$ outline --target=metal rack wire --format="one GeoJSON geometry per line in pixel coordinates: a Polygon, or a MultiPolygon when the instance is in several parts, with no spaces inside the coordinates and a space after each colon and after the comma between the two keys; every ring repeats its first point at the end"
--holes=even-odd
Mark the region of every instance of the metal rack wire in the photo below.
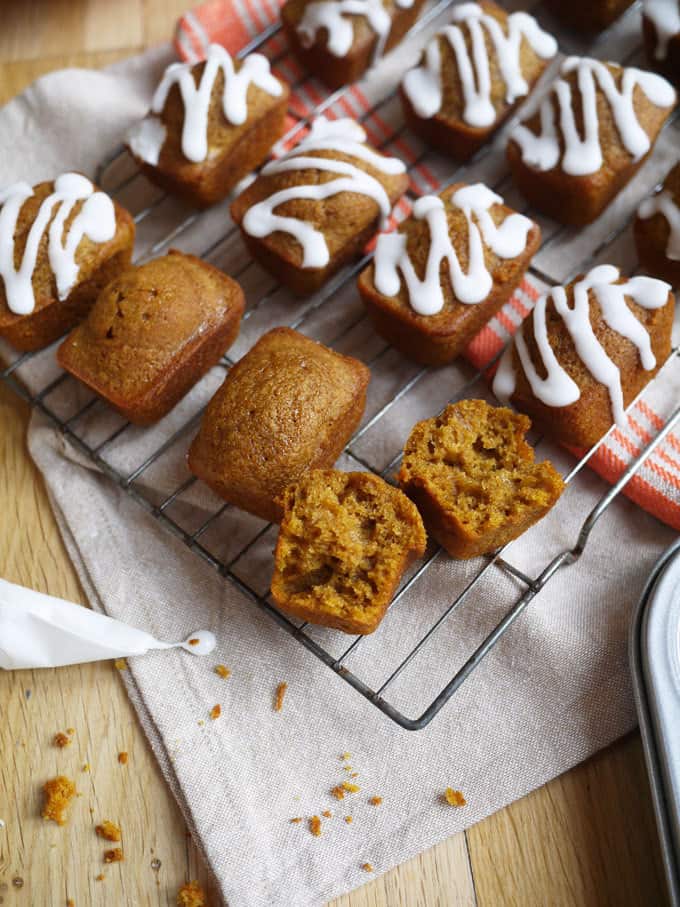
{"type": "MultiPolygon", "coordinates": [[[[451,601],[444,588],[442,612],[418,635],[417,640],[379,682],[371,681],[346,665],[366,637],[359,636],[349,641],[341,633],[328,633],[320,640],[312,635],[315,628],[292,620],[278,611],[260,588],[237,567],[273,531],[270,525],[253,526],[245,542],[227,556],[219,556],[204,542],[207,535],[232,508],[220,502],[196,525],[174,510],[198,480],[187,473],[175,487],[159,496],[144,480],[152,466],[157,466],[169,452],[186,444],[202,415],[202,406],[127,471],[113,465],[111,454],[132,426],[124,421],[103,437],[90,440],[82,426],[101,410],[106,413],[107,405],[94,396],[66,417],[51,400],[72,378],[62,371],[39,388],[29,388],[22,375],[29,374],[36,356],[52,356],[56,344],[45,353],[16,355],[0,373],[3,381],[58,426],[68,440],[97,467],[191,549],[331,669],[399,725],[412,730],[424,728],[453,695],[539,593],[560,570],[576,562],[585,549],[595,525],[650,454],[680,420],[680,406],[672,414],[664,426],[584,519],[574,544],[554,555],[543,568],[531,575],[509,561],[501,550],[483,560],[451,601]],[[395,680],[418,658],[422,663],[421,677],[427,675],[427,653],[434,637],[471,597],[471,593],[491,571],[502,571],[519,589],[502,617],[456,669],[417,717],[408,717],[387,695],[395,680]]],[[[366,420],[347,445],[345,455],[349,463],[391,479],[400,459],[400,447],[381,469],[361,452],[360,443],[430,373],[429,368],[416,368],[366,420]]],[[[298,314],[284,323],[304,331],[311,319],[353,279],[370,258],[369,254],[333,278],[326,286],[300,306],[298,314]]],[[[102,166],[97,182],[116,197],[143,181],[119,148],[102,166]],[[114,178],[113,171],[127,168],[127,173],[114,178]]],[[[182,241],[203,213],[180,211],[174,227],[150,244],[138,260],[145,260],[182,241]]],[[[384,624],[399,620],[399,605],[441,554],[433,546],[397,592],[384,624]]],[[[473,178],[487,157],[502,154],[502,137],[480,151],[475,158],[439,182],[438,191],[457,180],[473,178]]],[[[242,50],[267,52],[274,66],[286,60],[286,49],[280,47],[279,26],[270,27],[242,50]]],[[[344,103],[345,88],[327,95],[307,114],[298,115],[287,137],[291,139],[322,111],[331,113],[344,103]]],[[[451,395],[451,401],[487,393],[484,372],[461,367],[460,382],[451,395]]],[[[600,239],[574,269],[575,274],[602,256],[628,227],[628,219],[608,235],[600,239]]],[[[221,250],[240,249],[237,228],[232,224],[198,253],[206,259],[221,250]]],[[[265,293],[258,293],[244,314],[244,326],[282,294],[280,288],[270,280],[265,293]]],[[[421,18],[413,33],[426,35],[452,0],[440,0],[421,18]]],[[[133,216],[138,226],[149,220],[167,198],[162,192],[140,207],[133,216]]],[[[392,87],[358,118],[366,122],[395,101],[395,91],[392,87]]],[[[569,232],[554,223],[544,225],[543,252],[569,232]]],[[[326,342],[333,347],[342,342],[365,318],[361,312],[326,342]]],[[[398,145],[406,131],[402,124],[376,145],[391,151],[398,145]]],[[[259,268],[249,259],[228,273],[242,281],[259,268]]],[[[438,156],[423,147],[409,163],[412,171],[438,156]]],[[[571,484],[596,451],[592,449],[572,467],[565,479],[571,484]]],[[[372,368],[378,368],[391,349],[384,344],[366,362],[372,368]]],[[[533,266],[532,273],[546,283],[560,282],[553,276],[533,266]]],[[[503,167],[493,187],[498,190],[509,183],[503,167]]],[[[422,190],[413,184],[407,196],[411,204],[422,190]]],[[[227,355],[220,362],[226,372],[234,363],[227,355]]],[[[310,81],[302,79],[292,85],[294,91],[310,81]]],[[[640,51],[634,46],[625,62],[640,51]]],[[[670,358],[678,360],[677,349],[670,358]]]]}

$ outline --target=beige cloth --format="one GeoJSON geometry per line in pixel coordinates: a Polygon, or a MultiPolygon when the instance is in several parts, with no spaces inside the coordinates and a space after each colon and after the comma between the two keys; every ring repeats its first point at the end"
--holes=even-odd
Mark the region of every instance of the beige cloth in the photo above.
{"type": "MultiPolygon", "coordinates": [[[[582,561],[559,574],[429,727],[418,734],[401,730],[312,656],[91,464],[40,416],[33,417],[29,448],[45,477],[60,527],[92,607],[145,628],[161,639],[176,639],[199,627],[212,628],[219,640],[214,659],[198,660],[176,651],[132,660],[128,689],[166,778],[231,907],[301,907],[318,904],[367,881],[360,864],[369,861],[380,873],[533,790],[630,730],[636,724],[625,648],[629,617],[646,577],[674,533],[624,499],[618,499],[597,526],[582,561]],[[339,805],[328,793],[343,777],[339,755],[349,750],[362,790],[339,805]],[[355,816],[351,827],[337,818],[324,823],[320,839],[288,820],[326,810],[355,816]],[[436,802],[448,785],[462,789],[469,805],[454,810],[436,802]],[[289,690],[280,715],[271,709],[275,686],[285,679],[289,690]],[[222,718],[198,726],[214,702],[222,703],[222,718]],[[211,671],[218,661],[232,668],[227,683],[211,671]],[[367,805],[372,793],[385,798],[380,810],[367,805]]],[[[45,77],[0,112],[0,182],[43,179],[72,166],[90,173],[144,109],[165,50],[104,73],[70,71],[45,77]]],[[[409,715],[418,715],[517,596],[519,585],[495,566],[390,689],[389,698],[409,715]]],[[[371,684],[382,681],[479,567],[477,563],[456,563],[440,555],[370,638],[366,638],[347,665],[371,684]]],[[[383,346],[367,324],[351,285],[303,323],[304,331],[343,350],[373,361],[367,419],[417,370],[392,350],[378,356],[383,346]]],[[[356,446],[356,454],[382,469],[398,451],[414,421],[437,411],[471,371],[460,363],[423,377],[356,446]]],[[[535,576],[557,550],[575,543],[581,521],[607,486],[585,469],[549,517],[513,545],[507,556],[535,576]]],[[[158,427],[127,430],[101,453],[114,468],[129,472],[201,408],[223,376],[216,368],[158,427]]],[[[157,502],[188,478],[184,458],[192,427],[134,485],[138,492],[157,502]]],[[[264,525],[231,508],[201,538],[207,550],[227,561],[264,525]]],[[[246,324],[232,354],[239,357],[263,329],[295,320],[306,304],[278,299],[266,304],[246,324]]],[[[197,528],[219,503],[197,482],[167,512],[184,526],[197,528]]],[[[235,566],[237,574],[266,592],[274,534],[270,529],[235,566]]],[[[178,246],[198,252],[226,228],[226,208],[220,205],[187,230],[178,246]]],[[[139,232],[140,252],[188,212],[175,202],[163,202],[139,232]]],[[[92,445],[106,437],[120,422],[99,403],[76,426],[92,445]]],[[[89,396],[69,379],[45,399],[65,419],[89,396]]],[[[32,388],[42,387],[56,373],[51,352],[35,359],[18,373],[32,388]]],[[[673,362],[657,381],[658,408],[667,411],[680,390],[680,367],[673,362]]],[[[656,179],[673,141],[670,137],[631,190],[639,197],[656,179]]],[[[234,272],[244,260],[238,240],[212,260],[234,272]]],[[[246,286],[251,302],[268,288],[268,276],[253,267],[246,286]]],[[[136,211],[153,192],[142,179],[126,191],[136,211]]],[[[311,634],[337,653],[349,640],[318,628],[311,634]]],[[[570,468],[569,456],[542,446],[562,469],[570,468]]],[[[624,192],[616,211],[630,209],[633,196],[624,192]]]]}

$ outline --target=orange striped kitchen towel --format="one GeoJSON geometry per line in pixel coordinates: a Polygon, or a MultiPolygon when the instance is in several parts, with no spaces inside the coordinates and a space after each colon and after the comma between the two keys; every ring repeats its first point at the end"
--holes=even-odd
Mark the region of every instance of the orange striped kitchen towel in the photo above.
{"type": "MultiPolygon", "coordinates": [[[[293,87],[286,147],[294,144],[307,128],[306,118],[321,105],[327,117],[347,116],[360,120],[371,142],[387,152],[401,157],[408,165],[414,194],[436,191],[443,181],[450,178],[450,166],[443,170],[424,160],[427,150],[417,137],[404,128],[398,106],[371,95],[371,84],[349,85],[339,96],[330,94],[319,81],[304,74],[277,27],[280,5],[278,0],[208,0],[182,16],[176,26],[174,45],[181,59],[193,62],[203,59],[210,43],[220,43],[234,54],[263,35],[257,49],[271,60],[273,70],[293,87]]],[[[589,466],[607,481],[614,483],[626,467],[662,426],[680,395],[680,360],[675,356],[628,413],[626,427],[614,429],[590,459],[589,466]]],[[[648,458],[625,489],[625,494],[643,508],[680,531],[680,438],[672,433],[648,458]]],[[[525,280],[512,298],[471,343],[466,352],[469,362],[482,369],[494,359],[533,307],[541,291],[529,280],[525,280]]],[[[393,225],[408,215],[411,205],[403,198],[394,211],[393,225]]]]}

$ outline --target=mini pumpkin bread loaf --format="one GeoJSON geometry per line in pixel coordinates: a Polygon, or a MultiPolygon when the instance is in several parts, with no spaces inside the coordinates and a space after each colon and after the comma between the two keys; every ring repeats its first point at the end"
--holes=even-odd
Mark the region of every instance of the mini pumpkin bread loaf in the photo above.
{"type": "Polygon", "coordinates": [[[545,515],[561,495],[565,483],[549,461],[534,463],[534,450],[523,438],[532,424],[526,416],[513,413],[510,409],[494,407],[481,400],[465,400],[448,406],[440,416],[416,423],[408,439],[398,479],[401,487],[417,506],[429,532],[451,556],[464,559],[488,553],[516,538],[545,515]]]}
{"type": "Polygon", "coordinates": [[[350,0],[287,0],[281,10],[282,24],[292,50],[305,68],[319,78],[332,90],[358,80],[365,71],[385,53],[398,44],[415,22],[423,5],[424,0],[350,0]]]}
{"type": "Polygon", "coordinates": [[[614,22],[627,9],[633,4],[634,0],[568,0],[547,0],[547,5],[551,12],[564,23],[581,32],[595,32],[602,31],[614,22]]]}
{"type": "Polygon", "coordinates": [[[85,316],[101,288],[130,261],[134,242],[135,228],[131,215],[80,173],[65,173],[53,181],[40,183],[32,188],[26,183],[16,183],[0,191],[0,335],[18,350],[29,351],[43,348],[57,339],[85,316]]]}
{"type": "Polygon", "coordinates": [[[276,328],[265,334],[231,370],[221,387],[209,403],[198,434],[191,445],[188,462],[191,470],[225,500],[266,520],[279,522],[283,508],[275,499],[290,484],[298,480],[310,468],[332,466],[361,419],[370,375],[369,369],[359,361],[339,354],[288,328],[276,328]]]}
{"type": "Polygon", "coordinates": [[[163,257],[124,271],[103,289],[85,321],[73,330],[58,350],[57,358],[60,365],[110,403],[130,421],[140,425],[152,423],[163,417],[220,358],[237,337],[245,300],[240,286],[225,274],[198,258],[172,250],[163,257]]]}
{"type": "Polygon", "coordinates": [[[638,210],[634,226],[634,237],[641,266],[649,273],[668,282],[675,287],[680,286],[680,162],[674,166],[665,179],[661,190],[651,197],[643,201],[638,210]]]}
{"type": "Polygon", "coordinates": [[[360,254],[369,240],[388,216],[392,206],[408,187],[406,168],[400,160],[380,154],[367,145],[365,132],[359,124],[350,119],[330,120],[320,117],[315,120],[309,133],[291,152],[265,166],[256,180],[232,203],[231,212],[252,255],[295,294],[304,295],[317,290],[331,275],[360,254]]]}
{"type": "Polygon", "coordinates": [[[224,199],[237,183],[265,160],[272,146],[283,134],[289,91],[287,86],[271,74],[269,61],[261,54],[252,54],[239,61],[234,61],[223,47],[211,44],[206,60],[197,64],[173,63],[167,69],[155,93],[149,114],[128,133],[127,146],[147,177],[168,191],[202,209],[224,199]]]}
{"type": "Polygon", "coordinates": [[[481,3],[464,3],[453,7],[450,24],[437,32],[425,48],[420,65],[406,73],[401,84],[401,94],[406,120],[412,130],[429,144],[461,160],[468,159],[502,124],[517,106],[532,90],[550,60],[557,54],[558,46],[554,38],[539,27],[535,19],[524,12],[507,13],[494,2],[483,0],[481,3]]]}
{"type": "Polygon", "coordinates": [[[280,499],[283,515],[275,553],[275,563],[271,591],[274,601],[282,611],[310,622],[336,628],[348,633],[369,634],[375,630],[384,616],[404,572],[412,561],[424,553],[426,542],[425,530],[417,509],[405,495],[379,477],[369,473],[348,473],[332,470],[313,470],[285,490],[280,499]]]}
{"type": "Polygon", "coordinates": [[[525,197],[537,208],[562,223],[580,225],[592,222],[636,172],[650,152],[659,133],[676,102],[676,93],[667,81],[657,74],[586,58],[569,57],[564,62],[559,77],[535,114],[512,131],[507,152],[513,179],[525,197]]]}
{"type": "Polygon", "coordinates": [[[404,354],[424,364],[441,365],[453,360],[488,320],[496,314],[518,285],[540,243],[540,230],[535,223],[504,205],[502,199],[482,184],[468,185],[460,183],[447,188],[440,196],[423,196],[415,203],[412,215],[400,226],[399,231],[380,235],[373,260],[359,276],[358,288],[377,331],[404,354]]]}
{"type": "Polygon", "coordinates": [[[676,0],[643,0],[643,36],[647,58],[651,67],[661,72],[675,84],[680,84],[680,3],[676,0]]]}
{"type": "Polygon", "coordinates": [[[564,287],[557,287],[538,300],[533,311],[517,332],[502,357],[493,382],[493,391],[498,398],[529,414],[542,430],[568,445],[587,449],[597,443],[613,424],[624,425],[626,408],[657,372],[670,353],[675,300],[668,283],[644,276],[622,278],[618,269],[610,265],[601,265],[564,287]]]}

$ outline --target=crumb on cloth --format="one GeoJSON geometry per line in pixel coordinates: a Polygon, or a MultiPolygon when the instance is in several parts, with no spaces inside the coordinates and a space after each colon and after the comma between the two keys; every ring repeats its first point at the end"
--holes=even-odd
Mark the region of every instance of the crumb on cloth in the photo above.
{"type": "Polygon", "coordinates": [[[212,707],[210,711],[209,716],[211,720],[215,720],[220,717],[221,713],[221,707],[218,703],[212,707]]]}
{"type": "Polygon", "coordinates": [[[330,810],[325,810],[320,814],[324,817],[327,818],[332,818],[332,814],[330,810]]]}
{"type": "Polygon", "coordinates": [[[356,793],[360,791],[360,787],[357,785],[348,781],[342,781],[342,788],[346,791],[352,793],[356,793]]]}
{"type": "Polygon", "coordinates": [[[223,679],[228,679],[231,675],[231,670],[223,664],[219,664],[214,667],[214,671],[217,675],[223,679]]]}
{"type": "Polygon", "coordinates": [[[378,806],[382,804],[383,800],[384,799],[380,796],[371,796],[368,801],[370,805],[374,806],[378,806]]]}
{"type": "Polygon", "coordinates": [[[345,823],[347,824],[351,824],[353,820],[353,817],[350,815],[346,815],[344,818],[345,823]]]}
{"type": "Polygon", "coordinates": [[[77,794],[74,782],[66,776],[61,775],[47,781],[43,786],[44,800],[42,815],[44,819],[53,821],[60,826],[66,825],[67,820],[66,813],[71,801],[77,794]]]}
{"type": "Polygon", "coordinates": [[[95,831],[98,836],[112,842],[119,842],[121,839],[121,829],[117,824],[109,820],[104,820],[100,825],[95,826],[95,831]]]}
{"type": "Polygon", "coordinates": [[[319,816],[315,815],[309,819],[309,829],[312,835],[317,836],[321,836],[321,820],[319,816]]]}
{"type": "Polygon", "coordinates": [[[374,868],[371,863],[366,862],[361,865],[361,869],[365,871],[366,872],[373,872],[374,868]]]}
{"type": "Polygon", "coordinates": [[[450,787],[447,787],[443,796],[444,801],[449,805],[455,807],[461,807],[465,806],[467,802],[463,794],[460,790],[455,790],[450,787]]]}
{"type": "Polygon", "coordinates": [[[177,896],[177,903],[178,907],[207,907],[207,902],[205,892],[198,882],[194,880],[182,885],[178,891],[177,896]]]}
{"type": "Polygon", "coordinates": [[[289,820],[291,824],[298,824],[302,822],[302,817],[294,817],[289,820]]]}
{"type": "Polygon", "coordinates": [[[285,682],[280,682],[276,689],[274,705],[274,710],[279,713],[282,709],[285,695],[287,690],[288,684],[285,682]]]}

